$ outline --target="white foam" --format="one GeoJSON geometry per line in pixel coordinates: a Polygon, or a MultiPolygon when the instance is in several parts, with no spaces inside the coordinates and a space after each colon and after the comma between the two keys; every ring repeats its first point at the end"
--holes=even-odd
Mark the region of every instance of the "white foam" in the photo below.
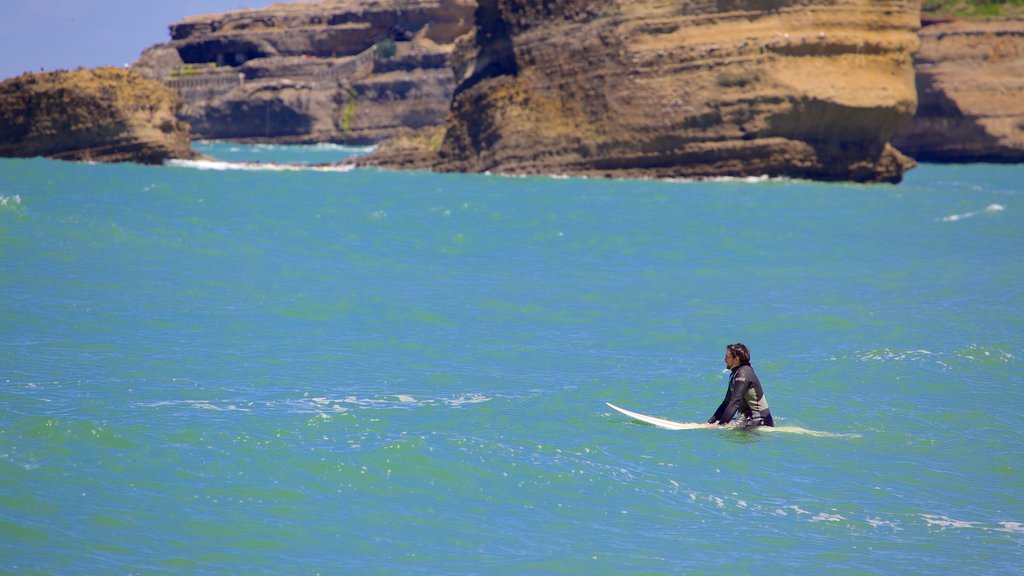
{"type": "Polygon", "coordinates": [[[843,516],[836,514],[819,513],[819,514],[810,519],[810,521],[815,522],[827,521],[828,522],[837,522],[841,521],[846,520],[843,516]]]}
{"type": "Polygon", "coordinates": [[[4,196],[0,195],[0,207],[13,206],[17,206],[22,204],[22,200],[19,193],[12,196],[4,196]]]}
{"type": "Polygon", "coordinates": [[[491,401],[493,399],[480,393],[469,393],[451,397],[419,398],[406,394],[396,394],[377,397],[363,397],[349,396],[336,398],[324,397],[303,398],[290,400],[276,400],[257,402],[246,402],[243,407],[232,404],[210,400],[169,400],[145,403],[138,403],[135,405],[155,408],[175,406],[185,406],[191,408],[221,412],[237,411],[242,412],[251,412],[255,410],[283,408],[291,412],[325,414],[341,414],[356,408],[378,409],[415,408],[434,406],[444,406],[454,408],[491,401]]]}
{"type": "Polygon", "coordinates": [[[972,528],[978,525],[980,523],[952,519],[947,516],[927,515],[920,515],[930,526],[937,526],[943,528],[972,528]]]}
{"type": "Polygon", "coordinates": [[[976,361],[988,358],[1006,362],[1014,361],[1013,355],[1000,349],[987,349],[972,343],[967,349],[953,352],[934,352],[922,349],[903,351],[896,351],[886,348],[860,353],[857,359],[864,361],[927,361],[935,364],[945,370],[951,370],[955,368],[949,363],[949,359],[976,361]]]}
{"type": "Polygon", "coordinates": [[[192,405],[195,408],[216,411],[240,411],[247,412],[251,410],[235,407],[237,406],[231,405],[224,407],[220,407],[212,404],[206,403],[196,403],[192,405]]]}
{"type": "Polygon", "coordinates": [[[683,177],[653,178],[638,178],[644,180],[662,181],[673,183],[700,183],[704,182],[717,183],[728,183],[759,184],[769,182],[798,182],[800,179],[774,176],[763,174],[755,176],[705,176],[683,177]]]}
{"type": "Polygon", "coordinates": [[[977,216],[978,214],[1004,212],[1007,208],[1003,205],[993,203],[980,210],[956,214],[949,215],[942,218],[942,222],[955,222],[977,216]]]}
{"type": "Polygon", "coordinates": [[[934,356],[933,352],[924,349],[905,351],[894,351],[888,348],[883,348],[880,350],[871,351],[860,356],[860,360],[874,360],[885,361],[892,360],[901,361],[909,359],[915,359],[921,357],[934,356]]]}
{"type": "Polygon", "coordinates": [[[874,528],[887,527],[893,528],[898,530],[900,529],[897,522],[883,520],[879,518],[872,518],[870,517],[866,519],[866,522],[874,528]]]}
{"type": "Polygon", "coordinates": [[[1024,524],[1017,522],[1003,521],[998,523],[1002,528],[995,530],[1016,533],[1024,533],[1024,524]]]}
{"type": "Polygon", "coordinates": [[[328,150],[359,154],[368,154],[374,151],[377,147],[377,145],[362,146],[355,146],[330,143],[318,143],[311,146],[318,150],[328,150]]]}
{"type": "Polygon", "coordinates": [[[452,397],[430,398],[419,398],[406,394],[396,394],[373,398],[361,398],[354,396],[334,399],[321,397],[304,400],[297,403],[301,406],[305,404],[305,408],[318,411],[326,409],[341,412],[349,410],[341,404],[353,405],[363,408],[410,408],[441,405],[452,407],[458,407],[490,401],[490,397],[477,393],[471,393],[452,397]]]}
{"type": "Polygon", "coordinates": [[[445,400],[447,405],[456,407],[465,405],[474,404],[490,401],[492,399],[479,393],[472,393],[445,400]]]}
{"type": "Polygon", "coordinates": [[[139,406],[154,407],[158,407],[184,405],[193,408],[214,411],[231,411],[250,412],[252,409],[242,408],[232,404],[225,406],[219,406],[212,401],[204,400],[172,400],[170,401],[161,401],[149,403],[138,403],[139,406]]]}
{"type": "Polygon", "coordinates": [[[349,172],[356,168],[352,165],[311,165],[253,162],[231,162],[212,160],[170,160],[165,163],[169,166],[202,170],[223,171],[267,171],[280,172],[303,171],[332,172],[349,172]]]}

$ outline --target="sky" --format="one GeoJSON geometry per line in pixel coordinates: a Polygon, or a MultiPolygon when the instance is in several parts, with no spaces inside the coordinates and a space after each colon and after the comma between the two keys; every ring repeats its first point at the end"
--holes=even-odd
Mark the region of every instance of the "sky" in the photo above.
{"type": "Polygon", "coordinates": [[[134,62],[147,47],[170,40],[168,25],[182,21],[186,16],[222,12],[246,7],[257,8],[280,2],[268,0],[0,0],[0,80],[31,71],[120,66],[134,62]]]}

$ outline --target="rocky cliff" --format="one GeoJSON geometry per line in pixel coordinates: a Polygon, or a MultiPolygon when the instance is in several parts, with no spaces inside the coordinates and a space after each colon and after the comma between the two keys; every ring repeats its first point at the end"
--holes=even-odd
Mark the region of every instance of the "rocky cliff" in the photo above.
{"type": "Polygon", "coordinates": [[[186,103],[183,115],[198,138],[295,142],[371,143],[383,140],[403,129],[443,124],[454,86],[448,60],[455,38],[471,29],[475,4],[472,0],[336,0],[310,3],[280,4],[263,9],[193,17],[171,27],[171,41],[146,50],[132,68],[179,91],[186,103]]]}
{"type": "Polygon", "coordinates": [[[0,82],[0,156],[17,157],[47,156],[60,159],[105,162],[134,162],[158,164],[169,158],[192,158],[196,154],[191,150],[188,126],[177,119],[176,114],[181,105],[178,95],[161,84],[121,69],[102,68],[89,70],[27,74],[0,82]]]}
{"type": "Polygon", "coordinates": [[[921,47],[916,58],[918,111],[911,125],[897,135],[894,141],[898,148],[919,160],[933,162],[1024,162],[1024,18],[987,21],[948,21],[926,26],[921,30],[921,47]]]}
{"type": "Polygon", "coordinates": [[[619,176],[685,177],[767,175],[839,180],[898,182],[912,162],[889,144],[893,134],[910,122],[916,106],[912,55],[918,44],[918,1],[898,0],[766,1],[760,0],[619,1],[553,0],[480,0],[474,37],[462,43],[456,74],[459,81],[437,167],[441,170],[592,174],[619,176]]]}

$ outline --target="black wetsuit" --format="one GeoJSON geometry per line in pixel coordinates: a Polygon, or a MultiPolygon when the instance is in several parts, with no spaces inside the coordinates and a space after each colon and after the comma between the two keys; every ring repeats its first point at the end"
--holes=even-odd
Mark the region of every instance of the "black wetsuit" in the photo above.
{"type": "Polygon", "coordinates": [[[745,419],[744,427],[769,426],[775,426],[760,382],[750,364],[735,367],[730,377],[729,386],[725,397],[712,418],[707,422],[722,425],[728,425],[739,411],[745,419]]]}

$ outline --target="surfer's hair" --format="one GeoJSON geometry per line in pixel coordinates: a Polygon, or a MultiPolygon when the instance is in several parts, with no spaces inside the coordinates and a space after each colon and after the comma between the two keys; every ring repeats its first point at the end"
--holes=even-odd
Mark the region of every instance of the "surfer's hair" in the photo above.
{"type": "Polygon", "coordinates": [[[750,354],[748,349],[743,343],[735,343],[727,346],[727,350],[731,352],[734,357],[740,361],[740,365],[750,365],[750,354]]]}

